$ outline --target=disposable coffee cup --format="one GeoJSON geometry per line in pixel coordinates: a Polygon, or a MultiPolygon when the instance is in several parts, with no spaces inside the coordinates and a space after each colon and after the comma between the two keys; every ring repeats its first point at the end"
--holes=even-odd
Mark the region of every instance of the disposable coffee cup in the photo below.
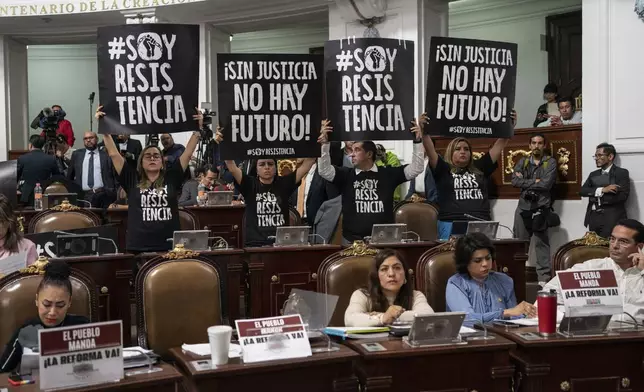
{"type": "Polygon", "coordinates": [[[232,335],[232,327],[225,325],[218,326],[212,326],[207,329],[211,352],[212,365],[222,365],[228,363],[228,357],[230,342],[232,335]]]}

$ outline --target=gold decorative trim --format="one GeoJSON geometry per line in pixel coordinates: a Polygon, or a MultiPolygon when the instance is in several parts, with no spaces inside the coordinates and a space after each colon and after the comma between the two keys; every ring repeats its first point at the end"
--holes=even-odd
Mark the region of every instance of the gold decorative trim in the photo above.
{"type": "Polygon", "coordinates": [[[410,197],[409,201],[413,203],[422,203],[426,201],[427,199],[415,193],[410,197]]]}
{"type": "Polygon", "coordinates": [[[484,154],[483,152],[473,152],[472,155],[474,160],[477,160],[481,158],[484,154]]]}
{"type": "Polygon", "coordinates": [[[586,234],[580,239],[574,241],[573,244],[579,246],[609,246],[609,241],[606,239],[600,236],[594,232],[586,232],[586,234]]]}
{"type": "Polygon", "coordinates": [[[457,237],[456,237],[451,236],[447,242],[445,242],[438,246],[437,251],[442,253],[443,252],[447,252],[454,251],[457,239],[457,237]]]}
{"type": "Polygon", "coordinates": [[[370,248],[366,245],[364,241],[354,241],[351,247],[345,249],[341,252],[341,256],[357,256],[374,255],[378,252],[376,249],[370,248]]]}
{"type": "Polygon", "coordinates": [[[76,211],[81,210],[81,208],[77,206],[70,204],[70,202],[66,199],[64,199],[61,204],[50,208],[51,211],[63,211],[61,212],[76,211]]]}
{"type": "Polygon", "coordinates": [[[19,216],[17,219],[18,227],[19,225],[19,230],[23,233],[25,233],[24,223],[25,219],[24,216],[19,216]]]}
{"type": "MultiPolygon", "coordinates": [[[[567,158],[572,159],[580,160],[579,155],[577,149],[577,141],[573,140],[555,140],[551,142],[551,151],[559,151],[560,147],[556,146],[563,145],[567,145],[567,147],[562,147],[566,150],[571,152],[567,158]]],[[[571,168],[569,160],[569,169],[565,179],[558,177],[556,183],[559,184],[577,184],[578,180],[580,176],[579,171],[580,166],[579,163],[573,164],[571,168]],[[569,178],[570,174],[574,177],[569,178]]]]}
{"type": "Polygon", "coordinates": [[[289,169],[292,173],[296,171],[297,161],[294,159],[283,159],[278,161],[278,175],[282,176],[284,172],[285,169],[289,169]]]}
{"type": "Polygon", "coordinates": [[[530,155],[530,151],[522,150],[509,150],[506,158],[505,173],[510,175],[513,174],[515,165],[516,165],[515,161],[514,161],[517,156],[522,155],[522,157],[528,156],[530,155]]]}
{"type": "Polygon", "coordinates": [[[40,274],[40,275],[44,274],[45,270],[45,268],[49,262],[48,258],[44,256],[39,256],[35,263],[31,265],[30,265],[26,268],[20,270],[21,273],[34,274],[40,274]]]}
{"type": "Polygon", "coordinates": [[[174,250],[170,251],[162,256],[165,259],[178,260],[195,257],[199,256],[199,253],[194,251],[190,250],[184,248],[184,244],[176,244],[174,250]]]}
{"type": "Polygon", "coordinates": [[[569,150],[564,147],[560,147],[557,151],[558,159],[558,169],[561,173],[562,175],[567,177],[569,168],[568,164],[570,160],[569,158],[571,154],[569,150]]]}

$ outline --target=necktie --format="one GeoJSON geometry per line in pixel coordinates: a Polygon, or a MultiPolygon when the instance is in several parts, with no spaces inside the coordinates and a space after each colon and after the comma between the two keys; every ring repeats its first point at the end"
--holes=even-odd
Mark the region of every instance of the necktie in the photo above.
{"type": "Polygon", "coordinates": [[[90,155],[89,159],[88,170],[87,184],[90,189],[94,189],[94,152],[90,150],[90,155]]]}
{"type": "Polygon", "coordinates": [[[297,205],[297,210],[301,217],[304,217],[305,205],[305,201],[306,179],[308,175],[308,173],[306,173],[302,178],[300,187],[298,188],[297,205]]]}

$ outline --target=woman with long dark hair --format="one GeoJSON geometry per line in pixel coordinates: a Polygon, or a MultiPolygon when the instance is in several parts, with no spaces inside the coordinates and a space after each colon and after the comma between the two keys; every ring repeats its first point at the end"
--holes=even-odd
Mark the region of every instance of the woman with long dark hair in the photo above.
{"type": "Polygon", "coordinates": [[[374,267],[370,273],[368,287],[354,291],[349,304],[345,312],[345,327],[367,327],[391,325],[396,320],[408,322],[412,321],[415,314],[426,314],[433,313],[433,310],[422,293],[413,289],[413,281],[409,274],[405,263],[400,254],[392,249],[383,249],[374,257],[374,267]]]}
{"type": "MultiPolygon", "coordinates": [[[[178,210],[178,200],[184,177],[184,173],[199,142],[203,118],[200,113],[192,117],[198,122],[198,130],[193,133],[178,161],[168,168],[163,158],[162,152],[157,145],[150,145],[144,148],[139,156],[137,166],[133,168],[121,154],[112,137],[103,137],[106,149],[113,163],[118,176],[118,181],[128,194],[128,217],[126,237],[126,249],[133,253],[166,251],[170,249],[171,245],[167,240],[173,236],[173,232],[180,229],[178,210]]],[[[105,114],[99,105],[95,117],[100,120],[105,114]]]]}
{"type": "Polygon", "coordinates": [[[21,254],[25,256],[25,267],[34,263],[38,257],[36,246],[33,242],[23,237],[23,233],[19,230],[18,220],[7,197],[0,193],[0,266],[4,260],[13,255],[19,255],[21,254]]]}
{"type": "MultiPolygon", "coordinates": [[[[14,334],[6,345],[5,350],[0,358],[0,373],[10,372],[16,369],[21,360],[23,353],[23,344],[31,342],[37,345],[38,341],[38,329],[78,325],[91,322],[85,317],[68,314],[72,299],[72,285],[70,279],[70,268],[64,261],[52,261],[45,266],[45,273],[36,291],[36,305],[38,309],[38,317],[29,320],[16,330],[14,334]]],[[[27,347],[32,349],[35,347],[27,347]]]]}

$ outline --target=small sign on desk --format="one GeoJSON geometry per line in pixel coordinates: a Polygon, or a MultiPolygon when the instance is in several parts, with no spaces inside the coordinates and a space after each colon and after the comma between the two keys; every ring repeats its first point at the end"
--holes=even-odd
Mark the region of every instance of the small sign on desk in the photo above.
{"type": "Polygon", "coordinates": [[[239,342],[242,349],[244,363],[304,357],[312,355],[310,343],[300,315],[289,315],[267,318],[240,320],[236,320],[236,325],[239,337],[239,342]]]}
{"type": "Polygon", "coordinates": [[[609,269],[600,269],[596,270],[572,271],[561,271],[557,273],[560,283],[565,309],[566,317],[580,317],[594,315],[608,315],[621,314],[623,311],[623,304],[616,279],[614,271],[609,269]]]}
{"type": "Polygon", "coordinates": [[[40,378],[40,388],[44,390],[58,388],[66,388],[118,381],[124,378],[124,366],[122,348],[122,321],[114,321],[74,326],[39,330],[40,378]]]}

